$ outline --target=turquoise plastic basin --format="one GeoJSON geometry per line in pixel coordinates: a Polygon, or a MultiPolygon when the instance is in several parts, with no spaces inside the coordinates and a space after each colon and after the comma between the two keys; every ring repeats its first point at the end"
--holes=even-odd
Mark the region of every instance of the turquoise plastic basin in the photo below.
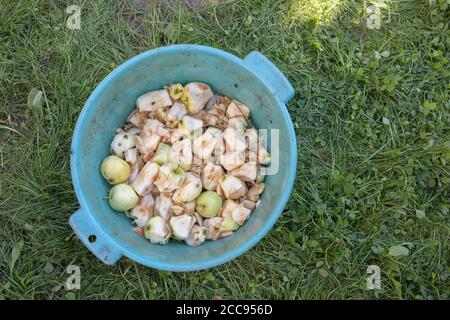
{"type": "Polygon", "coordinates": [[[175,45],[150,50],[132,58],[113,70],[96,88],[87,101],[79,117],[74,131],[71,150],[71,170],[74,188],[81,208],[69,218],[70,224],[76,234],[93,253],[106,264],[113,264],[125,256],[141,264],[154,268],[175,271],[189,271],[205,269],[231,260],[249,249],[265,236],[278,219],[290,195],[295,180],[297,159],[296,138],[292,122],[285,105],[294,95],[293,87],[279,69],[260,53],[252,51],[244,60],[222,50],[198,45],[175,45]],[[209,84],[214,92],[242,100],[251,110],[252,119],[257,128],[279,129],[281,159],[278,174],[266,177],[266,188],[259,207],[253,211],[248,221],[231,236],[217,241],[208,241],[197,247],[190,247],[183,243],[171,242],[167,245],[155,245],[133,232],[131,222],[124,214],[113,211],[105,199],[110,187],[101,176],[99,168],[102,160],[109,154],[109,147],[116,129],[122,126],[126,118],[134,108],[137,97],[148,91],[162,88],[166,84],[176,82],[186,83],[193,81],[199,81],[209,84]]]}

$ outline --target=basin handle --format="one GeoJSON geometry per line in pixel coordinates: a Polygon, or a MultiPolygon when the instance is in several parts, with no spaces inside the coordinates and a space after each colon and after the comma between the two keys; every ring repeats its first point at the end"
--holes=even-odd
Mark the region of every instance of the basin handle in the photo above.
{"type": "Polygon", "coordinates": [[[69,219],[69,223],[77,236],[93,254],[107,265],[112,265],[118,261],[121,257],[122,253],[120,250],[106,233],[100,229],[97,223],[85,209],[81,208],[71,215],[69,219]]]}
{"type": "Polygon", "coordinates": [[[259,52],[255,51],[251,51],[243,60],[246,65],[252,70],[273,90],[275,94],[283,103],[287,103],[295,94],[294,88],[286,77],[269,59],[259,52]]]}

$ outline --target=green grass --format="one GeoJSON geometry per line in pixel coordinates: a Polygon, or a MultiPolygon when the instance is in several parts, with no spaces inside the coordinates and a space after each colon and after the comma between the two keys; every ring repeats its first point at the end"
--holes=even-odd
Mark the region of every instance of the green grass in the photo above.
{"type": "Polygon", "coordinates": [[[39,299],[101,298],[150,299],[210,298],[215,294],[228,298],[331,299],[450,299],[449,233],[450,229],[449,54],[448,5],[446,0],[386,1],[389,9],[382,9],[383,21],[380,30],[367,30],[364,2],[350,0],[224,1],[217,6],[194,11],[175,4],[170,7],[153,0],[147,12],[120,1],[18,1],[0,1],[0,297],[8,299],[34,298],[39,299]],[[288,106],[297,132],[299,159],[296,185],[282,217],[267,237],[246,254],[224,265],[201,272],[169,273],[143,267],[125,258],[113,267],[104,266],[75,238],[67,219],[78,207],[71,183],[69,165],[69,147],[74,124],[85,101],[97,84],[120,63],[144,50],[174,43],[199,43],[223,49],[242,57],[252,50],[263,52],[286,74],[297,91],[288,106]],[[72,263],[81,267],[81,291],[51,290],[66,281],[65,268],[72,263]],[[81,30],[70,30],[65,27],[65,6],[75,3],[82,4],[81,30]],[[381,267],[381,290],[366,289],[366,269],[370,264],[381,267]],[[42,106],[26,104],[31,88],[42,90],[45,98],[42,106]],[[400,244],[409,250],[408,256],[390,256],[389,249],[400,244]]]}

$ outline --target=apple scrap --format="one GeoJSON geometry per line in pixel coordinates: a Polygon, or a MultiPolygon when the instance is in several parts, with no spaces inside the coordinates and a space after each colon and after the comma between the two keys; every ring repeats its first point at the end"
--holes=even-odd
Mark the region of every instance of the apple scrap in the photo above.
{"type": "Polygon", "coordinates": [[[165,244],[172,238],[186,243],[190,246],[197,246],[208,240],[215,240],[229,236],[246,222],[251,213],[260,204],[260,197],[264,190],[265,166],[271,162],[270,154],[259,139],[257,130],[249,125],[250,109],[243,103],[225,96],[214,95],[209,86],[199,82],[192,82],[183,86],[178,83],[169,85],[163,89],[149,92],[139,97],[136,102],[137,107],[129,116],[125,125],[117,130],[111,144],[111,154],[101,163],[101,174],[112,187],[108,198],[111,209],[124,212],[135,224],[134,231],[154,243],[165,244]]]}

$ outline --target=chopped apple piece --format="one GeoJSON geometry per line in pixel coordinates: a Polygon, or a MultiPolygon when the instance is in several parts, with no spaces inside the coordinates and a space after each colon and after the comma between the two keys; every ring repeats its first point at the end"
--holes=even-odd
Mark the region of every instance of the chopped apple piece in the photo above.
{"type": "Polygon", "coordinates": [[[111,144],[111,150],[113,154],[121,158],[125,157],[124,156],[124,152],[129,149],[133,148],[135,145],[135,136],[127,133],[126,132],[122,132],[117,134],[116,134],[111,144]]]}
{"type": "Polygon", "coordinates": [[[229,98],[224,96],[219,96],[221,97],[217,97],[211,107],[207,109],[207,112],[211,114],[220,117],[226,116],[225,115],[227,108],[231,102],[231,98],[230,100],[229,98]]]}
{"type": "Polygon", "coordinates": [[[203,110],[201,111],[195,115],[195,117],[203,121],[205,125],[206,126],[211,127],[216,127],[219,121],[219,117],[215,115],[209,113],[203,110]]]}
{"type": "Polygon", "coordinates": [[[259,195],[263,192],[265,188],[265,184],[263,183],[256,183],[255,185],[250,188],[247,195],[249,200],[256,202],[259,200],[259,195]]]}
{"type": "Polygon", "coordinates": [[[164,107],[156,110],[155,115],[157,119],[158,120],[164,123],[166,122],[169,109],[168,107],[164,107]]]}
{"type": "Polygon", "coordinates": [[[225,175],[220,178],[219,179],[219,184],[221,188],[226,199],[231,199],[233,200],[238,199],[244,196],[247,192],[247,188],[244,182],[235,177],[231,175],[225,175]]]}
{"type": "Polygon", "coordinates": [[[228,127],[223,133],[222,135],[226,143],[226,146],[227,150],[232,151],[242,151],[246,149],[246,143],[243,135],[240,134],[239,131],[234,128],[230,127],[228,127]]]}
{"type": "Polygon", "coordinates": [[[188,110],[191,114],[195,114],[204,108],[206,104],[213,96],[213,94],[209,86],[203,83],[199,82],[192,82],[185,85],[184,89],[183,94],[180,100],[185,104],[188,110]]]}
{"type": "Polygon", "coordinates": [[[156,163],[148,162],[146,164],[139,173],[136,179],[133,183],[132,186],[137,193],[142,196],[149,192],[153,189],[154,183],[159,171],[159,167],[156,163]]]}
{"type": "Polygon", "coordinates": [[[270,164],[271,160],[271,158],[270,154],[264,146],[260,145],[259,147],[257,156],[258,160],[258,164],[266,165],[270,164]]]}
{"type": "Polygon", "coordinates": [[[255,164],[251,164],[245,163],[240,166],[228,172],[228,174],[232,175],[245,182],[254,182],[257,176],[257,165],[255,164]]]}
{"type": "Polygon", "coordinates": [[[186,115],[187,111],[185,105],[181,103],[177,102],[169,109],[167,116],[167,119],[165,123],[168,128],[175,128],[183,118],[186,115]]]}
{"type": "Polygon", "coordinates": [[[194,225],[191,230],[189,235],[187,239],[185,240],[187,245],[195,247],[203,243],[206,239],[207,232],[207,228],[202,226],[194,225]]]}
{"type": "Polygon", "coordinates": [[[154,183],[160,192],[172,192],[180,186],[182,182],[185,177],[185,173],[183,169],[179,165],[172,163],[166,163],[161,166],[156,180],[154,183]]]}
{"type": "Polygon", "coordinates": [[[137,160],[137,155],[138,153],[137,148],[133,148],[126,150],[124,153],[125,159],[130,165],[134,164],[137,160]]]}
{"type": "Polygon", "coordinates": [[[154,212],[155,216],[160,216],[164,221],[168,221],[171,218],[170,209],[172,205],[172,201],[171,194],[164,193],[160,193],[156,198],[156,200],[154,206],[154,212]]]}
{"type": "Polygon", "coordinates": [[[172,163],[179,164],[184,170],[188,170],[191,166],[193,161],[192,147],[190,139],[185,139],[175,142],[171,147],[169,153],[169,159],[172,163]]]}
{"type": "Polygon", "coordinates": [[[138,98],[136,103],[139,111],[149,111],[153,112],[160,108],[171,106],[172,102],[168,93],[166,90],[162,89],[163,90],[158,90],[149,92],[143,95],[138,98]]]}
{"type": "Polygon", "coordinates": [[[203,226],[205,226],[207,230],[206,239],[209,239],[214,240],[218,239],[220,233],[219,230],[221,224],[223,220],[221,217],[215,217],[208,219],[204,219],[203,224],[203,226]]]}
{"type": "Polygon", "coordinates": [[[130,217],[134,219],[135,224],[139,227],[143,228],[147,222],[153,215],[154,208],[155,202],[153,196],[150,194],[140,197],[135,207],[130,210],[129,215],[130,217]]]}
{"type": "Polygon", "coordinates": [[[224,175],[224,171],[220,165],[215,165],[212,163],[208,162],[203,169],[201,176],[203,186],[206,190],[210,190],[215,191],[217,187],[219,178],[223,175],[224,175]]]}
{"type": "Polygon", "coordinates": [[[180,216],[175,216],[170,218],[169,223],[173,233],[174,237],[179,240],[185,240],[188,238],[191,231],[195,223],[195,218],[189,215],[182,215],[180,216]]]}
{"type": "Polygon", "coordinates": [[[200,194],[202,189],[202,185],[200,177],[193,173],[187,172],[185,178],[179,188],[175,192],[173,196],[173,200],[177,203],[183,203],[192,201],[196,199],[200,194]]]}
{"type": "Polygon", "coordinates": [[[181,98],[183,94],[184,88],[180,83],[175,83],[177,84],[170,84],[167,88],[170,98],[174,100],[177,100],[181,98]]]}
{"type": "Polygon", "coordinates": [[[238,205],[237,207],[232,210],[231,215],[234,221],[240,225],[243,225],[244,223],[248,218],[251,212],[251,210],[247,208],[242,205],[238,205]]]}
{"type": "Polygon", "coordinates": [[[226,218],[231,215],[232,211],[239,205],[233,200],[228,199],[223,202],[222,210],[219,214],[220,217],[225,218],[226,218]]]}
{"type": "Polygon", "coordinates": [[[249,108],[241,102],[236,100],[233,100],[228,106],[228,107],[226,111],[226,115],[229,119],[243,116],[245,119],[249,119],[250,112],[249,108]]]}
{"type": "Polygon", "coordinates": [[[168,241],[171,235],[169,226],[166,223],[161,217],[155,216],[149,220],[145,226],[144,231],[145,238],[149,239],[153,243],[166,244],[168,241]]]}
{"type": "Polygon", "coordinates": [[[182,120],[180,124],[179,123],[178,129],[184,134],[189,135],[193,132],[202,128],[203,126],[203,121],[199,119],[186,115],[182,118],[182,120]]]}
{"type": "Polygon", "coordinates": [[[221,155],[220,158],[220,162],[223,167],[228,171],[234,170],[240,166],[245,163],[245,152],[243,151],[234,151],[234,152],[226,154],[221,155]]]}
{"type": "Polygon", "coordinates": [[[233,128],[238,131],[240,135],[244,135],[245,132],[248,124],[244,117],[237,117],[228,120],[227,125],[228,128],[233,128]]]}
{"type": "Polygon", "coordinates": [[[151,160],[159,165],[163,165],[163,164],[168,162],[169,160],[169,154],[170,146],[164,143],[160,143],[155,153],[152,158],[153,159],[151,160]]]}
{"type": "Polygon", "coordinates": [[[193,141],[193,153],[201,159],[206,160],[207,160],[211,157],[215,147],[217,140],[216,135],[214,131],[209,131],[207,130],[206,132],[199,137],[193,141]]]}
{"type": "Polygon", "coordinates": [[[141,112],[137,109],[135,109],[129,116],[127,120],[128,122],[132,124],[136,127],[141,129],[143,126],[145,121],[148,117],[148,112],[141,112]]]}
{"type": "Polygon", "coordinates": [[[250,210],[252,210],[256,208],[256,203],[250,200],[242,200],[240,204],[244,206],[246,208],[250,210]]]}

